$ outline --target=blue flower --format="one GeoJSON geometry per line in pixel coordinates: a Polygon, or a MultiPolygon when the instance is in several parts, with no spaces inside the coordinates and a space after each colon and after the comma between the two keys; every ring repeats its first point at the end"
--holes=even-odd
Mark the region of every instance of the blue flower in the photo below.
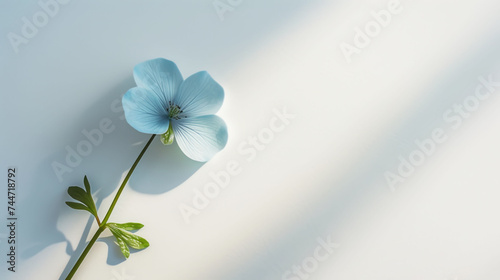
{"type": "Polygon", "coordinates": [[[131,126],[140,132],[151,134],[161,134],[161,140],[166,145],[172,144],[175,138],[181,150],[191,159],[203,162],[208,160],[226,146],[228,136],[226,124],[222,119],[214,115],[222,105],[224,97],[224,89],[205,71],[196,73],[184,80],[175,63],[162,58],[157,58],[136,65],[133,72],[137,86],[127,91],[122,100],[126,119],[131,126]]]}

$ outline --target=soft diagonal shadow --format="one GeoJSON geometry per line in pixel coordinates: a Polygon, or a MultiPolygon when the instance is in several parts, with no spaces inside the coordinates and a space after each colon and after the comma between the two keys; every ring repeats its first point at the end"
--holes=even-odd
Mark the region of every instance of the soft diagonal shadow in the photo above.
{"type": "MultiPolygon", "coordinates": [[[[85,214],[68,208],[63,202],[71,200],[66,193],[68,186],[82,186],[82,178],[87,174],[99,207],[103,199],[111,195],[120,183],[120,179],[123,173],[128,170],[140,151],[148,136],[135,131],[125,122],[122,113],[111,110],[120,106],[114,102],[130,88],[136,86],[131,75],[114,82],[115,86],[102,92],[100,96],[81,116],[66,136],[57,139],[49,138],[57,148],[36,168],[37,172],[29,176],[35,178],[32,183],[43,182],[44,188],[32,187],[24,199],[26,213],[23,223],[23,231],[27,233],[20,256],[25,260],[34,256],[53,244],[66,243],[66,253],[72,257],[61,275],[61,279],[67,274],[86,245],[87,236],[91,233],[92,219],[86,219],[86,226],[80,239],[70,241],[57,226],[64,216],[75,217],[74,222],[83,220],[85,214]],[[64,147],[69,146],[73,148],[81,141],[87,139],[80,132],[84,129],[90,130],[96,129],[104,118],[110,119],[114,127],[113,132],[104,134],[102,143],[92,147],[92,152],[68,173],[64,173],[62,183],[57,179],[51,165],[55,161],[64,163],[67,153],[64,147]],[[51,209],[51,213],[39,211],[39,209],[51,209]],[[37,234],[43,228],[44,235],[37,234]],[[76,248],[71,245],[77,242],[76,248]]],[[[196,65],[223,65],[225,69],[230,69],[234,62],[242,59],[242,50],[249,49],[264,43],[268,36],[279,31],[279,27],[288,22],[313,3],[321,3],[317,0],[308,2],[293,0],[284,5],[278,2],[265,2],[266,10],[256,3],[244,3],[238,9],[238,13],[227,14],[228,21],[219,24],[217,15],[211,3],[187,2],[179,4],[178,18],[166,20],[161,10],[155,5],[140,8],[148,15],[149,25],[156,28],[138,42],[147,41],[149,45],[134,44],[132,48],[119,45],[128,41],[129,36],[142,36],[146,33],[140,28],[134,30],[135,24],[126,17],[110,21],[108,12],[97,13],[99,25],[87,25],[81,33],[69,32],[61,45],[54,46],[55,57],[61,68],[53,66],[51,74],[55,75],[61,72],[71,54],[64,56],[68,49],[77,51],[82,49],[82,37],[88,45],[84,45],[86,56],[79,56],[79,60],[73,60],[72,68],[87,67],[87,57],[91,57],[90,62],[109,60],[109,52],[123,49],[122,56],[112,56],[111,61],[122,60],[134,61],[136,58],[129,59],[137,52],[137,47],[144,47],[139,57],[146,59],[162,56],[182,57],[186,61],[197,61],[196,65]],[[221,28],[201,28],[197,31],[188,25],[181,24],[185,29],[170,23],[187,22],[198,23],[193,25],[203,27],[203,21],[197,22],[201,14],[208,22],[214,19],[221,28]],[[118,32],[106,33],[102,26],[108,26],[107,22],[116,23],[123,31],[127,30],[126,36],[118,32]],[[102,44],[91,44],[101,40],[106,35],[110,49],[104,48],[102,44]],[[155,40],[156,29],[168,35],[155,40]],[[255,15],[259,15],[258,24],[247,24],[255,19],[255,15]],[[194,8],[209,7],[205,10],[194,13],[194,8]],[[183,38],[180,43],[177,39],[164,40],[164,38],[183,38]],[[230,16],[237,24],[229,24],[230,16]],[[164,20],[160,28],[157,20],[164,20]],[[221,44],[229,46],[221,51],[221,44]]],[[[166,148],[156,142],[146,154],[147,159],[140,164],[129,182],[130,187],[139,192],[154,194],[165,193],[182,183],[203,165],[184,157],[176,144],[166,148]]],[[[115,7],[113,3],[99,5],[100,11],[114,11],[115,7]]],[[[93,12],[92,3],[84,7],[83,13],[93,12]]],[[[78,17],[76,21],[66,21],[70,28],[79,24],[78,17]]],[[[59,87],[55,84],[43,89],[57,91],[59,87]]],[[[66,117],[56,111],[50,113],[62,119],[66,117]]],[[[98,209],[101,215],[107,209],[98,209]]]]}
{"type": "MultiPolygon", "coordinates": [[[[123,117],[123,113],[115,108],[121,108],[121,95],[136,84],[130,75],[115,87],[102,94],[102,99],[98,100],[83,113],[73,132],[68,138],[58,140],[60,149],[42,163],[39,169],[39,174],[33,174],[33,178],[37,178],[44,183],[45,188],[33,188],[24,201],[25,205],[29,205],[30,215],[23,215],[23,226],[25,231],[35,234],[39,228],[44,228],[44,234],[25,240],[24,249],[21,253],[21,257],[25,259],[32,257],[50,245],[62,242],[67,242],[66,251],[71,257],[59,279],[64,279],[87,244],[87,236],[94,233],[90,231],[94,220],[89,217],[82,235],[74,250],[70,242],[58,228],[58,223],[63,215],[78,218],[73,220],[77,221],[81,219],[83,212],[72,210],[63,203],[72,200],[66,193],[68,186],[83,186],[83,176],[87,175],[92,188],[99,214],[103,216],[107,209],[100,209],[101,202],[113,193],[121,183],[120,179],[123,173],[129,169],[150,136],[136,131],[127,124],[123,117]],[[65,146],[74,147],[83,140],[87,140],[81,131],[85,129],[91,131],[99,128],[99,123],[105,119],[111,122],[114,129],[108,133],[103,133],[98,145],[94,145],[89,155],[83,157],[80,163],[69,172],[62,174],[62,182],[58,181],[50,165],[55,161],[64,162],[67,153],[65,146]],[[53,213],[40,212],[35,209],[53,209],[53,213]]],[[[176,187],[197,171],[204,164],[195,162],[184,156],[176,145],[165,147],[156,140],[150,147],[128,183],[137,191],[157,194],[166,192],[176,187]],[[169,182],[165,184],[153,183],[148,179],[152,173],[154,178],[165,178],[159,182],[169,182]]],[[[119,258],[109,257],[116,260],[111,262],[115,262],[119,258]]]]}
{"type": "Polygon", "coordinates": [[[491,36],[481,47],[457,64],[448,68],[453,70],[447,73],[425,92],[419,104],[415,104],[414,109],[405,116],[393,116],[397,122],[393,125],[394,129],[386,133],[387,137],[380,140],[371,153],[355,160],[350,172],[344,175],[342,180],[328,183],[337,186],[313,203],[309,203],[310,207],[292,227],[284,229],[268,239],[266,251],[248,261],[245,266],[236,268],[228,272],[226,266],[218,279],[230,280],[281,279],[283,273],[294,265],[302,262],[305,256],[309,256],[318,236],[328,236],[340,229],[364,200],[389,194],[391,189],[380,189],[373,186],[386,185],[383,174],[387,171],[398,170],[398,155],[407,155],[415,149],[414,143],[415,139],[422,139],[429,136],[431,131],[436,127],[449,128],[450,124],[444,122],[442,115],[447,110],[455,103],[462,103],[465,97],[474,93],[479,82],[477,76],[487,76],[498,73],[498,61],[500,61],[500,40],[498,31],[496,36],[491,36]]]}
{"type": "MultiPolygon", "coordinates": [[[[124,124],[119,119],[119,115],[110,111],[111,103],[130,87],[134,84],[132,78],[127,78],[113,89],[103,92],[103,98],[95,103],[81,117],[79,122],[74,124],[74,128],[66,138],[53,139],[60,142],[54,144],[58,149],[53,152],[51,156],[47,157],[37,169],[38,173],[31,175],[39,182],[43,182],[41,187],[35,187],[31,189],[23,203],[29,207],[30,215],[25,215],[26,231],[34,233],[40,228],[44,228],[45,234],[36,238],[30,238],[25,241],[24,249],[21,253],[21,258],[30,258],[48,246],[63,241],[68,242],[64,236],[57,228],[57,223],[61,213],[76,213],[63,203],[72,199],[66,193],[68,186],[83,186],[83,175],[88,174],[94,192],[101,189],[97,201],[98,206],[103,198],[110,194],[114,189],[109,187],[116,185],[121,173],[127,168],[125,164],[117,163],[108,167],[105,177],[102,170],[91,161],[98,160],[102,161],[105,157],[112,158],[111,154],[117,154],[120,148],[131,145],[125,141],[118,142],[118,138],[124,137],[124,124]],[[107,117],[113,121],[116,130],[112,133],[103,135],[102,143],[94,147],[89,156],[83,157],[80,163],[69,171],[62,173],[60,182],[51,165],[56,162],[66,165],[65,158],[68,153],[65,148],[69,145],[73,150],[79,142],[86,139],[80,132],[84,129],[91,130],[97,128],[99,121],[107,117]],[[54,210],[53,214],[37,211],[37,209],[45,209],[54,210]],[[110,145],[115,140],[119,145],[110,145]],[[103,189],[99,186],[109,186],[103,189]],[[40,197],[44,197],[43,201],[40,197]],[[59,205],[59,207],[52,206],[59,205]]],[[[68,243],[68,253],[72,253],[72,245],[68,243]]],[[[86,232],[91,224],[89,220],[86,232]]]]}

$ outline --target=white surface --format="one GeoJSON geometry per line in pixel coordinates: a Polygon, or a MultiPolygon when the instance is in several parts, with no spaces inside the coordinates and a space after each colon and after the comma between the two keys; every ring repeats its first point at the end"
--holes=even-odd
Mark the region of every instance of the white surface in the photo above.
{"type": "MultiPolygon", "coordinates": [[[[67,186],[80,185],[86,173],[98,197],[99,213],[104,215],[123,176],[134,160],[148,136],[134,131],[114,109],[121,95],[134,85],[131,68],[139,62],[162,56],[177,63],[184,77],[205,69],[226,89],[226,99],[220,113],[230,128],[228,146],[206,165],[190,161],[174,146],[165,148],[156,140],[133,175],[110,220],[118,222],[136,221],[147,225],[137,233],[149,239],[152,247],[134,254],[125,262],[109,237],[97,242],[74,279],[132,279],[229,280],[282,279],[287,270],[313,256],[319,239],[331,239],[340,246],[310,274],[309,279],[489,280],[499,278],[500,243],[498,171],[500,107],[498,92],[483,102],[457,130],[444,120],[442,114],[475,92],[479,76],[497,75],[500,56],[500,4],[491,0],[461,1],[401,1],[404,10],[348,64],[339,47],[343,41],[352,44],[356,26],[362,28],[372,19],[370,12],[386,8],[389,1],[243,1],[220,19],[211,1],[70,1],[16,53],[6,37],[9,32],[21,33],[22,17],[30,18],[41,9],[36,2],[0,1],[1,35],[0,70],[2,85],[2,179],[8,166],[18,167],[18,261],[16,273],[8,272],[5,262],[0,266],[0,279],[58,279],[64,273],[71,256],[83,251],[82,233],[95,233],[86,213],[74,211],[65,206],[67,186]],[[383,174],[397,171],[399,154],[406,158],[416,147],[413,141],[428,138],[435,128],[443,128],[448,138],[407,180],[391,191],[383,174]],[[66,145],[75,148],[83,138],[82,129],[95,129],[103,118],[109,118],[116,127],[71,173],[64,174],[60,182],[50,165],[55,161],[64,163],[66,145]],[[187,225],[178,208],[182,203],[190,206],[195,193],[212,180],[209,173],[222,171],[234,160],[242,171],[187,225]],[[295,116],[253,159],[239,150],[251,137],[258,136],[283,108],[295,116]]],[[[6,259],[6,226],[0,227],[0,251],[6,259]]],[[[6,208],[5,191],[1,191],[0,209],[6,208]]]]}

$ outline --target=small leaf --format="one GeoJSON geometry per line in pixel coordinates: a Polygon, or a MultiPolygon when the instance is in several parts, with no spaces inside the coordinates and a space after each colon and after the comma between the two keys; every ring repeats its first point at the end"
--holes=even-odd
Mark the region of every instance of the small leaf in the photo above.
{"type": "Polygon", "coordinates": [[[98,217],[97,212],[97,211],[94,200],[92,196],[91,189],[89,182],[86,175],[84,177],[84,185],[85,187],[88,200],[88,202],[90,203],[86,204],[92,212],[93,214],[96,218],[98,217]]]}
{"type": "Polygon", "coordinates": [[[91,194],[90,184],[89,183],[86,174],[84,177],[84,185],[87,193],[90,194],[91,194]]]}
{"type": "Polygon", "coordinates": [[[122,224],[112,223],[108,223],[108,225],[112,226],[125,230],[129,231],[136,230],[140,229],[144,227],[144,225],[139,223],[126,223],[122,224]]]}
{"type": "Polygon", "coordinates": [[[84,210],[90,212],[91,212],[89,208],[86,206],[82,204],[73,202],[66,202],[67,205],[72,208],[78,210],[84,210]]]}
{"type": "Polygon", "coordinates": [[[143,238],[139,236],[123,230],[118,228],[114,228],[110,227],[111,232],[117,237],[118,237],[124,240],[129,247],[136,249],[143,249],[149,247],[149,242],[143,238]]]}
{"type": "MultiPolygon", "coordinates": [[[[129,232],[123,229],[116,227],[116,224],[110,223],[106,225],[117,239],[121,239],[130,247],[136,249],[143,249],[149,247],[149,242],[145,239],[139,236],[129,232]]],[[[130,224],[134,224],[136,223],[132,223],[130,224]]]]}
{"type": "Polygon", "coordinates": [[[84,202],[86,201],[86,191],[81,188],[77,186],[70,186],[67,191],[70,196],[74,199],[79,201],[84,202]]]}
{"type": "Polygon", "coordinates": [[[82,188],[74,186],[68,188],[68,194],[74,199],[81,202],[86,205],[89,206],[89,201],[90,203],[87,193],[82,188]]]}
{"type": "Polygon", "coordinates": [[[115,236],[116,240],[115,244],[116,243],[119,246],[122,253],[125,257],[126,258],[128,258],[130,256],[130,252],[128,247],[124,241],[122,241],[124,240],[115,236]]]}
{"type": "Polygon", "coordinates": [[[86,175],[85,177],[84,175],[84,180],[85,190],[81,188],[76,186],[72,186],[68,188],[68,194],[74,199],[78,201],[83,203],[86,207],[87,208],[83,208],[80,206],[78,206],[80,210],[85,210],[91,213],[98,221],[98,216],[96,207],[92,196],[89,182],[86,175]]]}

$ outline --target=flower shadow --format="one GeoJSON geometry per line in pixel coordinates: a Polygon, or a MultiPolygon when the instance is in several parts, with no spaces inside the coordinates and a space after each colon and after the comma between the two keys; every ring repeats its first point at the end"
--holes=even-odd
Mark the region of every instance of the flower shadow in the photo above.
{"type": "Polygon", "coordinates": [[[175,188],[184,182],[200,168],[202,167],[204,163],[194,161],[185,156],[176,143],[169,146],[165,146],[157,139],[155,139],[131,178],[128,184],[132,189],[138,192],[150,194],[159,194],[167,192],[175,188]],[[163,180],[155,180],[158,178],[163,178],[163,180]],[[156,178],[154,181],[149,178],[156,178]]]}
{"type": "MultiPolygon", "coordinates": [[[[114,193],[121,183],[121,176],[127,172],[150,136],[138,132],[128,125],[121,110],[121,97],[127,90],[136,85],[131,75],[118,82],[113,87],[103,90],[99,98],[94,101],[69,128],[54,127],[46,133],[54,140],[47,150],[48,155],[39,165],[36,170],[25,183],[33,186],[43,181],[42,187],[32,189],[23,199],[23,206],[19,214],[23,219],[24,248],[19,252],[21,261],[30,259],[52,245],[65,243],[65,251],[70,258],[59,279],[64,279],[87,244],[87,237],[93,233],[92,228],[94,221],[86,212],[72,210],[63,203],[72,200],[67,193],[68,186],[83,186],[83,176],[88,176],[100,217],[108,210],[101,207],[102,201],[114,193]],[[68,149],[78,152],[78,145],[84,142],[93,144],[78,160],[71,156],[72,165],[68,164],[68,149]],[[61,169],[58,176],[53,166],[55,161],[69,169],[61,169]],[[109,124],[110,131],[104,133],[100,126],[102,122],[109,124]],[[84,129],[87,134],[98,133],[93,136],[85,136],[84,129]],[[87,137],[94,137],[93,142],[87,137]],[[46,230],[40,232],[40,227],[46,230]]],[[[164,193],[178,186],[196,172],[203,164],[191,160],[184,156],[176,144],[166,147],[162,145],[158,138],[154,140],[129,181],[129,185],[139,192],[155,194],[164,193]],[[150,178],[163,178],[164,184],[152,184],[150,178]]],[[[107,263],[118,264],[123,258],[110,249],[107,263]]],[[[60,118],[64,118],[62,112],[60,118]]]]}

